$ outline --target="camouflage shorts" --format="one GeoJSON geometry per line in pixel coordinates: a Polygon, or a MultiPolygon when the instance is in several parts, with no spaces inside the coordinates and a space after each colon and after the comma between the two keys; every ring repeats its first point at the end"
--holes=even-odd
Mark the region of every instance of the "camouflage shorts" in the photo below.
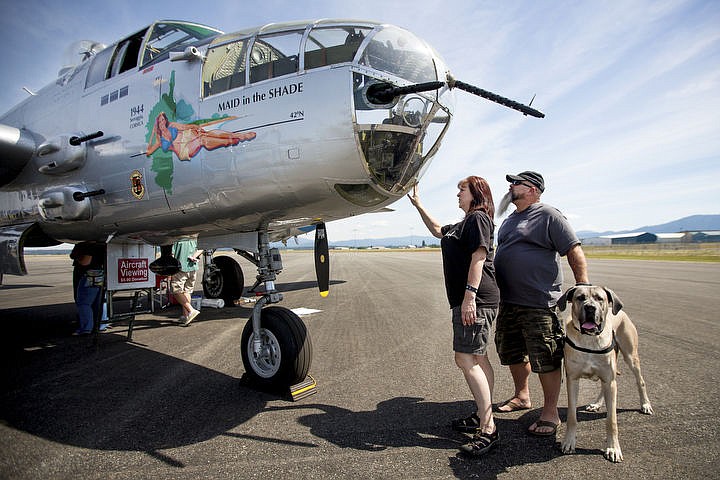
{"type": "Polygon", "coordinates": [[[560,368],[563,356],[564,336],[564,330],[553,308],[537,308],[527,307],[510,304],[501,304],[496,327],[495,340],[498,355],[502,365],[508,365],[529,362],[534,373],[547,373],[560,368]]]}

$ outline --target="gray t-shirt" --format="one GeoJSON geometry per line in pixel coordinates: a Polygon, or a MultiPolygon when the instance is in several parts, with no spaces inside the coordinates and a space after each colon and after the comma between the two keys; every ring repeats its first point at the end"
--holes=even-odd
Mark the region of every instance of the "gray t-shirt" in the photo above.
{"type": "Polygon", "coordinates": [[[560,297],[563,279],[560,259],[575,245],[580,243],[568,221],[557,208],[536,202],[521,212],[514,212],[504,221],[498,232],[498,246],[494,261],[498,286],[500,290],[501,302],[537,308],[554,307],[560,297]]]}

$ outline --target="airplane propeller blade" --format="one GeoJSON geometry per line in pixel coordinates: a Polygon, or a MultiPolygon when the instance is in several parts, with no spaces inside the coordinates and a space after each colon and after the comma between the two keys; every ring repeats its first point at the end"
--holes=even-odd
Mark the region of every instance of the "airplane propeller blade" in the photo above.
{"type": "Polygon", "coordinates": [[[329,292],[329,249],[325,225],[323,222],[316,225],[314,248],[315,264],[318,286],[321,297],[326,297],[329,292]]]}

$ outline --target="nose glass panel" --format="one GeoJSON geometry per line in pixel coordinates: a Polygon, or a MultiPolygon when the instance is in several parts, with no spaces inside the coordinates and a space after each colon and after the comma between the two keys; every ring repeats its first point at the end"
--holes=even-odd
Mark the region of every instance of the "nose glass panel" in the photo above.
{"type": "Polygon", "coordinates": [[[376,80],[370,77],[355,73],[356,126],[357,138],[364,156],[366,167],[374,183],[386,191],[397,195],[405,192],[414,182],[435,152],[450,120],[452,109],[452,94],[446,90],[436,101],[437,94],[433,91],[425,95],[413,94],[399,97],[390,106],[370,108],[363,98],[366,86],[376,80]]]}
{"type": "Polygon", "coordinates": [[[378,70],[389,73],[413,83],[419,83],[435,81],[437,77],[433,60],[433,54],[426,44],[408,31],[395,27],[385,27],[374,35],[365,48],[359,60],[359,64],[378,70]]]}
{"type": "Polygon", "coordinates": [[[415,84],[438,81],[438,70],[443,79],[446,73],[444,64],[428,45],[411,33],[398,27],[386,26],[377,30],[366,40],[357,60],[360,65],[378,71],[377,75],[367,72],[355,73],[353,78],[357,139],[364,155],[368,172],[376,186],[389,193],[399,195],[407,191],[424,169],[435,152],[449,124],[454,104],[454,97],[448,89],[400,96],[386,105],[378,105],[367,100],[367,90],[374,82],[388,82],[388,75],[395,78],[391,83],[398,85],[415,84]]]}

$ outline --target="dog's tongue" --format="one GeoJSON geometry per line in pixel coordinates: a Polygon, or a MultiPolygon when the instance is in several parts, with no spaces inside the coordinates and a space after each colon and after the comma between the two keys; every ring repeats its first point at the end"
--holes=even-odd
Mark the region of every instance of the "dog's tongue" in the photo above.
{"type": "Polygon", "coordinates": [[[588,321],[586,322],[584,322],[581,327],[586,330],[592,330],[596,328],[596,324],[594,322],[588,321]]]}

